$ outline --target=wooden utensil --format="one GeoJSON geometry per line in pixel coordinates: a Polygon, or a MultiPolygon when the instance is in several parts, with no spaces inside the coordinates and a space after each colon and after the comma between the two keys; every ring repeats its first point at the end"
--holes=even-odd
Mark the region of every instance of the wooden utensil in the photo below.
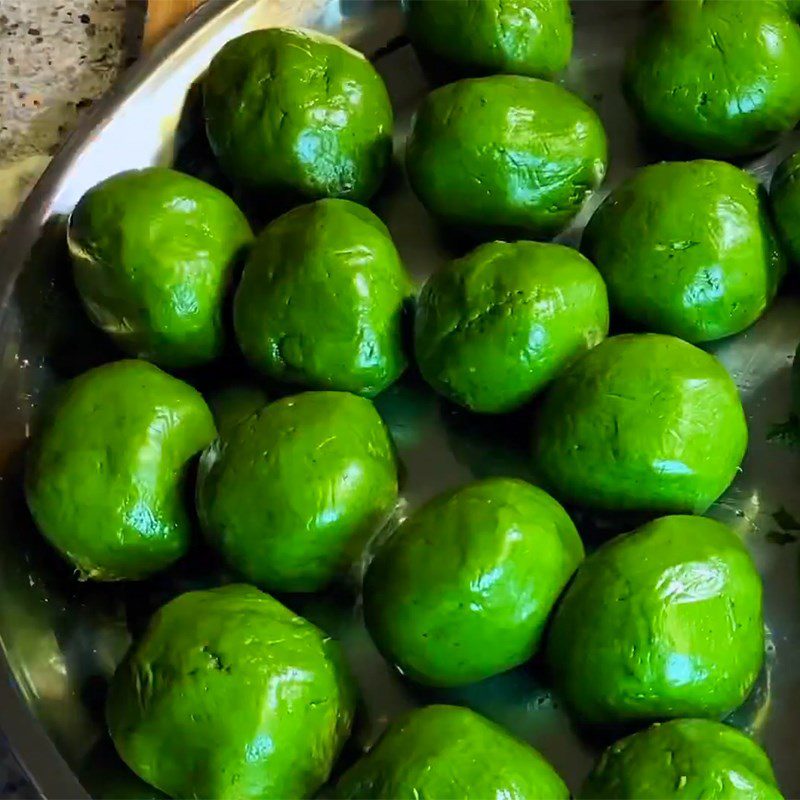
{"type": "Polygon", "coordinates": [[[199,6],[205,0],[148,0],[147,10],[142,41],[142,51],[147,52],[170,30],[182,21],[185,17],[199,6]]]}

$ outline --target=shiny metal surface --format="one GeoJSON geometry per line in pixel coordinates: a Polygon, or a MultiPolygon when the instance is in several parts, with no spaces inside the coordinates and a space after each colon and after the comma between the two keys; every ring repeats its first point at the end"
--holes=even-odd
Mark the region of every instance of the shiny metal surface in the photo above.
{"type": "MultiPolygon", "coordinates": [[[[386,79],[397,113],[396,154],[400,154],[413,109],[428,87],[411,49],[403,42],[400,6],[363,0],[241,0],[231,3],[211,3],[126,76],[112,96],[103,101],[61,151],[7,233],[0,250],[0,410],[4,423],[0,432],[0,636],[3,648],[0,717],[9,737],[44,797],[86,797],[75,775],[103,733],[102,706],[106,679],[151,610],[177,591],[226,579],[214,557],[201,549],[173,571],[143,584],[122,586],[79,584],[32,528],[21,497],[19,464],[38,407],[52,385],[116,354],[86,322],[72,292],[63,241],[63,219],[86,188],[122,169],[172,161],[177,143],[182,167],[213,176],[199,137],[192,137],[191,85],[224,41],[247,30],[270,25],[300,24],[331,32],[370,54],[386,79]]],[[[714,347],[738,382],[746,404],[751,432],[750,448],[739,478],[711,513],[733,524],[750,545],[765,581],[770,644],[767,667],[754,695],[734,719],[764,741],[787,797],[800,797],[800,761],[795,754],[800,688],[800,600],[796,538],[800,533],[800,453],[768,438],[771,427],[788,417],[790,356],[800,336],[800,303],[791,284],[768,314],[747,333],[714,347]]],[[[358,608],[343,594],[288,600],[300,611],[343,639],[363,691],[365,712],[353,738],[356,746],[370,743],[396,711],[424,701],[466,702],[537,745],[576,790],[595,755],[598,742],[582,739],[547,689],[537,663],[459,691],[434,692],[409,686],[380,659],[363,629],[358,608]]],[[[473,418],[442,403],[411,374],[377,400],[392,428],[404,461],[404,505],[411,508],[444,488],[484,475],[530,475],[525,414],[508,418],[473,418]]],[[[559,240],[574,244],[584,223],[605,192],[638,165],[658,159],[644,149],[618,89],[622,52],[644,14],[644,4],[633,2],[576,2],[576,50],[565,83],[598,109],[609,134],[612,166],[604,187],[559,240]]],[[[413,276],[421,279],[449,254],[398,168],[374,206],[387,223],[413,276]]],[[[778,150],[746,166],[765,180],[780,157],[800,145],[795,133],[778,150]]],[[[596,538],[596,520],[579,520],[588,539],[596,538]]],[[[606,533],[621,529],[623,522],[605,521],[606,533]]]]}

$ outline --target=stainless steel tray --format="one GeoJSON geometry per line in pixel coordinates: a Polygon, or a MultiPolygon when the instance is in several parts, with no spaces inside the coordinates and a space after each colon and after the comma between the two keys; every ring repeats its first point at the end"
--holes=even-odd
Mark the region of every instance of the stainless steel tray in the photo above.
{"type": "MultiPolygon", "coordinates": [[[[63,218],[86,189],[106,176],[128,168],[170,163],[192,116],[185,109],[192,84],[224,41],[252,28],[302,24],[335,34],[371,55],[387,82],[397,113],[396,152],[400,154],[412,111],[428,87],[403,33],[400,6],[366,0],[241,0],[224,4],[212,0],[147,59],[131,70],[57,155],[5,237],[0,250],[0,415],[0,641],[0,719],[12,743],[42,794],[51,798],[87,797],[74,774],[102,732],[102,698],[105,681],[150,610],[179,589],[224,579],[213,556],[199,552],[170,574],[136,587],[78,584],[35,532],[22,504],[19,477],[21,456],[36,407],[53,384],[114,355],[88,326],[73,296],[63,248],[63,218]]],[[[737,379],[747,407],[751,433],[750,450],[736,483],[711,512],[732,524],[750,545],[765,581],[770,644],[767,666],[754,695],[734,719],[766,744],[787,797],[800,797],[800,759],[797,754],[800,702],[800,603],[796,535],[800,535],[800,454],[768,438],[772,426],[788,416],[790,359],[800,335],[800,302],[787,291],[754,329],[714,348],[737,379]]],[[[576,790],[597,751],[597,743],[582,740],[543,683],[535,663],[461,691],[431,692],[408,686],[377,656],[360,622],[359,611],[345,595],[295,599],[294,606],[343,639],[363,691],[366,713],[354,736],[356,746],[371,742],[395,712],[414,704],[436,700],[468,703],[539,747],[576,790]]],[[[411,508],[442,489],[482,475],[529,475],[526,419],[473,419],[442,404],[410,375],[377,401],[398,442],[405,467],[404,500],[411,508]]],[[[622,52],[646,11],[640,2],[574,2],[577,26],[575,54],[565,83],[598,109],[610,136],[612,165],[604,190],[655,155],[645,151],[618,89],[622,52]]],[[[374,204],[391,229],[409,269],[420,280],[447,256],[428,217],[409,191],[398,168],[389,189],[374,204]]],[[[800,144],[795,134],[775,152],[746,166],[766,180],[779,158],[800,144]]],[[[602,191],[560,238],[573,244],[602,191]]],[[[205,168],[189,140],[180,156],[205,168]]]]}

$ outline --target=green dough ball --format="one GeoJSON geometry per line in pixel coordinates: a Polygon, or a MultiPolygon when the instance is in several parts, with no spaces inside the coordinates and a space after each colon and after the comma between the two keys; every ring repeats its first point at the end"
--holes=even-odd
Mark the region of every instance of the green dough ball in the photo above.
{"type": "Polygon", "coordinates": [[[585,559],[555,613],[548,638],[547,657],[556,686],[573,712],[586,723],[607,723],[688,716],[720,718],[738,707],[750,692],[761,668],[764,652],[761,580],[746,548],[730,528],[710,518],[668,515],[612,540],[585,559]]]}
{"type": "Polygon", "coordinates": [[[431,276],[423,288],[416,309],[415,344],[417,362],[424,377],[435,390],[452,401],[477,412],[494,413],[508,412],[525,404],[576,356],[600,342],[608,332],[609,314],[605,284],[595,267],[575,250],[561,245],[522,241],[512,244],[497,242],[485,244],[431,276]]]}
{"type": "Polygon", "coordinates": [[[682,512],[702,513],[724,492],[735,476],[747,446],[747,424],[736,386],[721,363],[711,355],[675,337],[654,334],[612,336],[587,353],[556,379],[542,401],[536,422],[533,447],[535,464],[548,487],[564,502],[613,511],[682,512]]]}
{"type": "Polygon", "coordinates": [[[253,237],[245,216],[226,194],[196,178],[163,167],[120,173],[91,188],[81,199],[69,219],[68,240],[76,285],[91,321],[108,334],[123,351],[168,367],[188,367],[208,362],[221,354],[224,342],[222,311],[236,260],[253,237]]]}
{"type": "Polygon", "coordinates": [[[625,91],[635,112],[646,126],[664,137],[706,155],[726,158],[758,153],[771,147],[781,134],[794,128],[800,118],[800,84],[796,79],[800,64],[800,29],[780,4],[750,0],[665,0],[656,11],[628,54],[624,75],[625,91]]]}
{"type": "Polygon", "coordinates": [[[387,429],[370,401],[344,392],[310,392],[278,400],[245,419],[212,444],[202,455],[198,476],[197,507],[204,532],[226,561],[249,580],[274,591],[316,591],[325,587],[360,555],[362,546],[392,509],[397,497],[397,471],[394,449],[387,429]]]}
{"type": "Polygon", "coordinates": [[[772,301],[785,271],[785,261],[770,220],[763,192],[754,177],[724,162],[711,161],[663,163],[643,168],[613,191],[593,216],[586,228],[581,249],[597,266],[606,281],[612,306],[628,318],[649,330],[672,334],[691,342],[707,342],[741,332],[758,319],[772,301]]]}
{"type": "Polygon", "coordinates": [[[214,416],[217,428],[221,436],[227,436],[231,430],[248,417],[268,404],[269,399],[265,391],[259,387],[248,384],[234,384],[211,393],[207,398],[209,406],[214,416]]]}
{"type": "Polygon", "coordinates": [[[124,360],[92,369],[65,385],[43,422],[28,457],[25,485],[26,500],[37,525],[53,546],[85,577],[100,580],[141,579],[173,563],[187,551],[191,529],[190,518],[185,503],[185,473],[193,457],[214,439],[216,432],[211,414],[199,392],[144,361],[124,360]]]}
{"type": "Polygon", "coordinates": [[[770,189],[770,197],[775,221],[782,241],[791,260],[796,264],[800,264],[800,152],[796,152],[781,163],[774,174],[770,189]]]}
{"type": "Polygon", "coordinates": [[[619,741],[606,750],[590,775],[580,795],[584,800],[668,800],[672,798],[705,798],[717,800],[784,800],[777,786],[769,759],[762,749],[743,733],[718,722],[700,719],[681,719],[658,724],[619,741]]]}
{"type": "Polygon", "coordinates": [[[541,490],[518,479],[491,478],[439,495],[416,512],[380,547],[367,572],[364,585],[364,612],[368,629],[382,653],[414,681],[437,686],[456,686],[475,682],[507,670],[527,661],[537,651],[545,624],[554,603],[585,554],[582,542],[569,516],[557,502],[541,490]]]}
{"type": "Polygon", "coordinates": [[[514,76],[495,76],[457,81],[429,93],[418,110],[407,145],[406,164],[412,188],[431,214],[447,225],[466,227],[474,234],[499,231],[525,232],[536,237],[550,236],[566,225],[580,209],[587,195],[602,182],[607,166],[606,135],[596,113],[575,95],[557,85],[533,78],[514,76]]]}
{"type": "Polygon", "coordinates": [[[554,769],[535,749],[512,736],[499,726],[466,708],[443,705],[432,705],[414,711],[392,724],[374,747],[342,777],[336,787],[335,796],[341,800],[373,800],[378,797],[396,800],[476,800],[480,798],[501,798],[505,800],[568,800],[569,791],[554,769]]]}
{"type": "Polygon", "coordinates": [[[431,2],[427,0],[410,0],[407,6],[408,33],[416,49],[424,56],[439,60],[462,74],[477,74],[507,73],[540,77],[548,77],[565,68],[570,60],[573,38],[573,26],[569,3],[565,0],[449,0],[445,2],[431,2]]]}
{"type": "Polygon", "coordinates": [[[110,733],[120,756],[140,777],[175,798],[216,798],[220,800],[309,798],[326,781],[351,728],[355,702],[354,689],[337,643],[309,622],[297,616],[267,594],[247,585],[230,585],[221,588],[184,593],[161,608],[152,619],[144,635],[115,673],[109,691],[106,712],[110,733]]]}
{"type": "Polygon", "coordinates": [[[370,210],[347,200],[328,199],[295,208],[268,225],[258,238],[249,256],[234,302],[234,323],[240,347],[252,365],[273,379],[317,389],[339,389],[373,397],[396,380],[407,366],[403,348],[402,312],[413,288],[386,227],[370,210]]]}
{"type": "Polygon", "coordinates": [[[380,186],[392,152],[393,115],[385,84],[369,61],[360,53],[330,37],[317,32],[278,28],[252,31],[227,42],[213,59],[203,82],[204,111],[209,142],[222,167],[231,179],[252,188],[313,199],[331,196],[367,201],[380,186]]]}

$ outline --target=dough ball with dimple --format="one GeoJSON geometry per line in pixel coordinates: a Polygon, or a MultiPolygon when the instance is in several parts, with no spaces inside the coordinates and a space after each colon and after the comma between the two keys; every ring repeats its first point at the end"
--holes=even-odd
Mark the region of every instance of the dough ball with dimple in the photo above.
{"type": "Polygon", "coordinates": [[[579,796],[583,800],[665,800],[689,798],[724,798],[728,800],[783,800],[769,758],[757,743],[740,731],[719,722],[701,719],[680,719],[656,724],[643,731],[630,735],[607,748],[589,776],[579,796]]]}
{"type": "Polygon", "coordinates": [[[794,128],[800,119],[800,83],[796,80],[800,62],[800,30],[781,2],[753,0],[666,0],[658,6],[628,54],[624,74],[625,92],[637,116],[651,131],[703,155],[725,158],[754,154],[770,148],[782,134],[794,128]]]}
{"type": "Polygon", "coordinates": [[[602,340],[608,331],[609,315],[605,284],[596,268],[575,250],[561,245],[522,241],[510,244],[502,242],[488,243],[434,273],[425,284],[418,299],[415,324],[415,351],[418,365],[429,385],[447,398],[474,411],[489,413],[509,412],[525,404],[576,357],[602,340]]]}
{"type": "Polygon", "coordinates": [[[597,724],[684,717],[722,718],[742,704],[755,684],[764,658],[764,630],[761,579],[745,546],[734,531],[716,520],[692,516],[667,516],[607,542],[584,561],[555,612],[548,636],[547,658],[556,687],[573,713],[583,721],[597,724]]]}
{"type": "Polygon", "coordinates": [[[231,585],[219,588],[185,593],[166,604],[153,616],[143,636],[116,671],[109,690],[106,713],[110,734],[121,757],[141,778],[175,798],[219,798],[223,800],[278,800],[309,797],[325,782],[350,731],[355,707],[355,690],[337,642],[269,596],[247,585],[231,585]]]}
{"type": "Polygon", "coordinates": [[[653,334],[626,334],[608,338],[568,367],[551,385],[538,408],[533,437],[533,461],[546,486],[560,501],[610,511],[682,512],[702,513],[725,491],[736,475],[747,445],[747,425],[736,385],[717,358],[675,337],[653,334]]]}
{"type": "Polygon", "coordinates": [[[245,216],[226,194],[199,179],[168,169],[159,167],[120,173],[103,181],[85,193],[70,216],[67,238],[76,286],[90,319],[127,353],[172,368],[197,366],[220,356],[224,346],[223,308],[237,261],[253,237],[245,216]]]}
{"type": "Polygon", "coordinates": [[[427,0],[411,0],[406,7],[408,34],[422,59],[433,59],[459,75],[505,73],[546,78],[565,68],[570,61],[573,39],[573,24],[568,0],[448,0],[444,3],[427,0]]]}
{"type": "Polygon", "coordinates": [[[509,800],[568,800],[569,790],[550,764],[535,750],[500,727],[467,708],[443,705],[432,705],[411,712],[391,725],[377,744],[340,779],[334,790],[334,796],[340,800],[373,800],[377,798],[393,798],[397,800],[417,800],[421,798],[446,798],[450,800],[476,800],[480,798],[502,798],[509,800]]]}
{"type": "Polygon", "coordinates": [[[268,225],[253,245],[235,296],[234,323],[239,345],[252,366],[271,378],[313,389],[337,389],[373,397],[399,378],[406,365],[403,329],[405,309],[412,292],[410,281],[386,227],[371,211],[351,201],[328,199],[297,207],[268,225]]]}
{"type": "Polygon", "coordinates": [[[736,334],[753,324],[770,305],[785,271],[785,260],[775,234],[763,189],[755,178],[731,165],[720,161],[701,160],[685,162],[666,162],[642,168],[612,191],[587,224],[581,249],[595,263],[605,279],[612,308],[648,330],[671,334],[692,342],[706,342],[736,334]]]}
{"type": "Polygon", "coordinates": [[[198,474],[197,507],[204,534],[230,565],[249,580],[270,590],[300,592],[321,590],[342,573],[360,556],[363,545],[388,516],[397,498],[397,467],[394,449],[388,430],[370,401],[344,392],[309,392],[273,402],[225,431],[202,455],[198,474]]]}
{"type": "Polygon", "coordinates": [[[384,81],[364,55],[333,38],[314,31],[279,28],[252,31],[229,41],[213,58],[203,82],[203,102],[208,140],[225,173],[239,184],[288,198],[342,197],[366,202],[380,186],[391,156],[393,115],[384,81]]]}
{"type": "Polygon", "coordinates": [[[59,388],[33,439],[26,470],[25,495],[34,520],[48,541],[85,577],[101,580],[141,579],[171,564],[187,552],[192,528],[185,497],[185,476],[194,457],[216,437],[212,415],[199,392],[146,361],[124,360],[94,368],[59,388]]]}
{"type": "Polygon", "coordinates": [[[601,183],[607,167],[607,146],[604,128],[594,111],[574,94],[552,83],[529,77],[500,75],[458,81],[434,90],[423,101],[416,114],[406,149],[406,166],[412,188],[427,210],[443,224],[464,229],[472,236],[493,236],[499,233],[525,234],[537,238],[549,237],[565,226],[579,211],[589,193],[601,183]]]}

